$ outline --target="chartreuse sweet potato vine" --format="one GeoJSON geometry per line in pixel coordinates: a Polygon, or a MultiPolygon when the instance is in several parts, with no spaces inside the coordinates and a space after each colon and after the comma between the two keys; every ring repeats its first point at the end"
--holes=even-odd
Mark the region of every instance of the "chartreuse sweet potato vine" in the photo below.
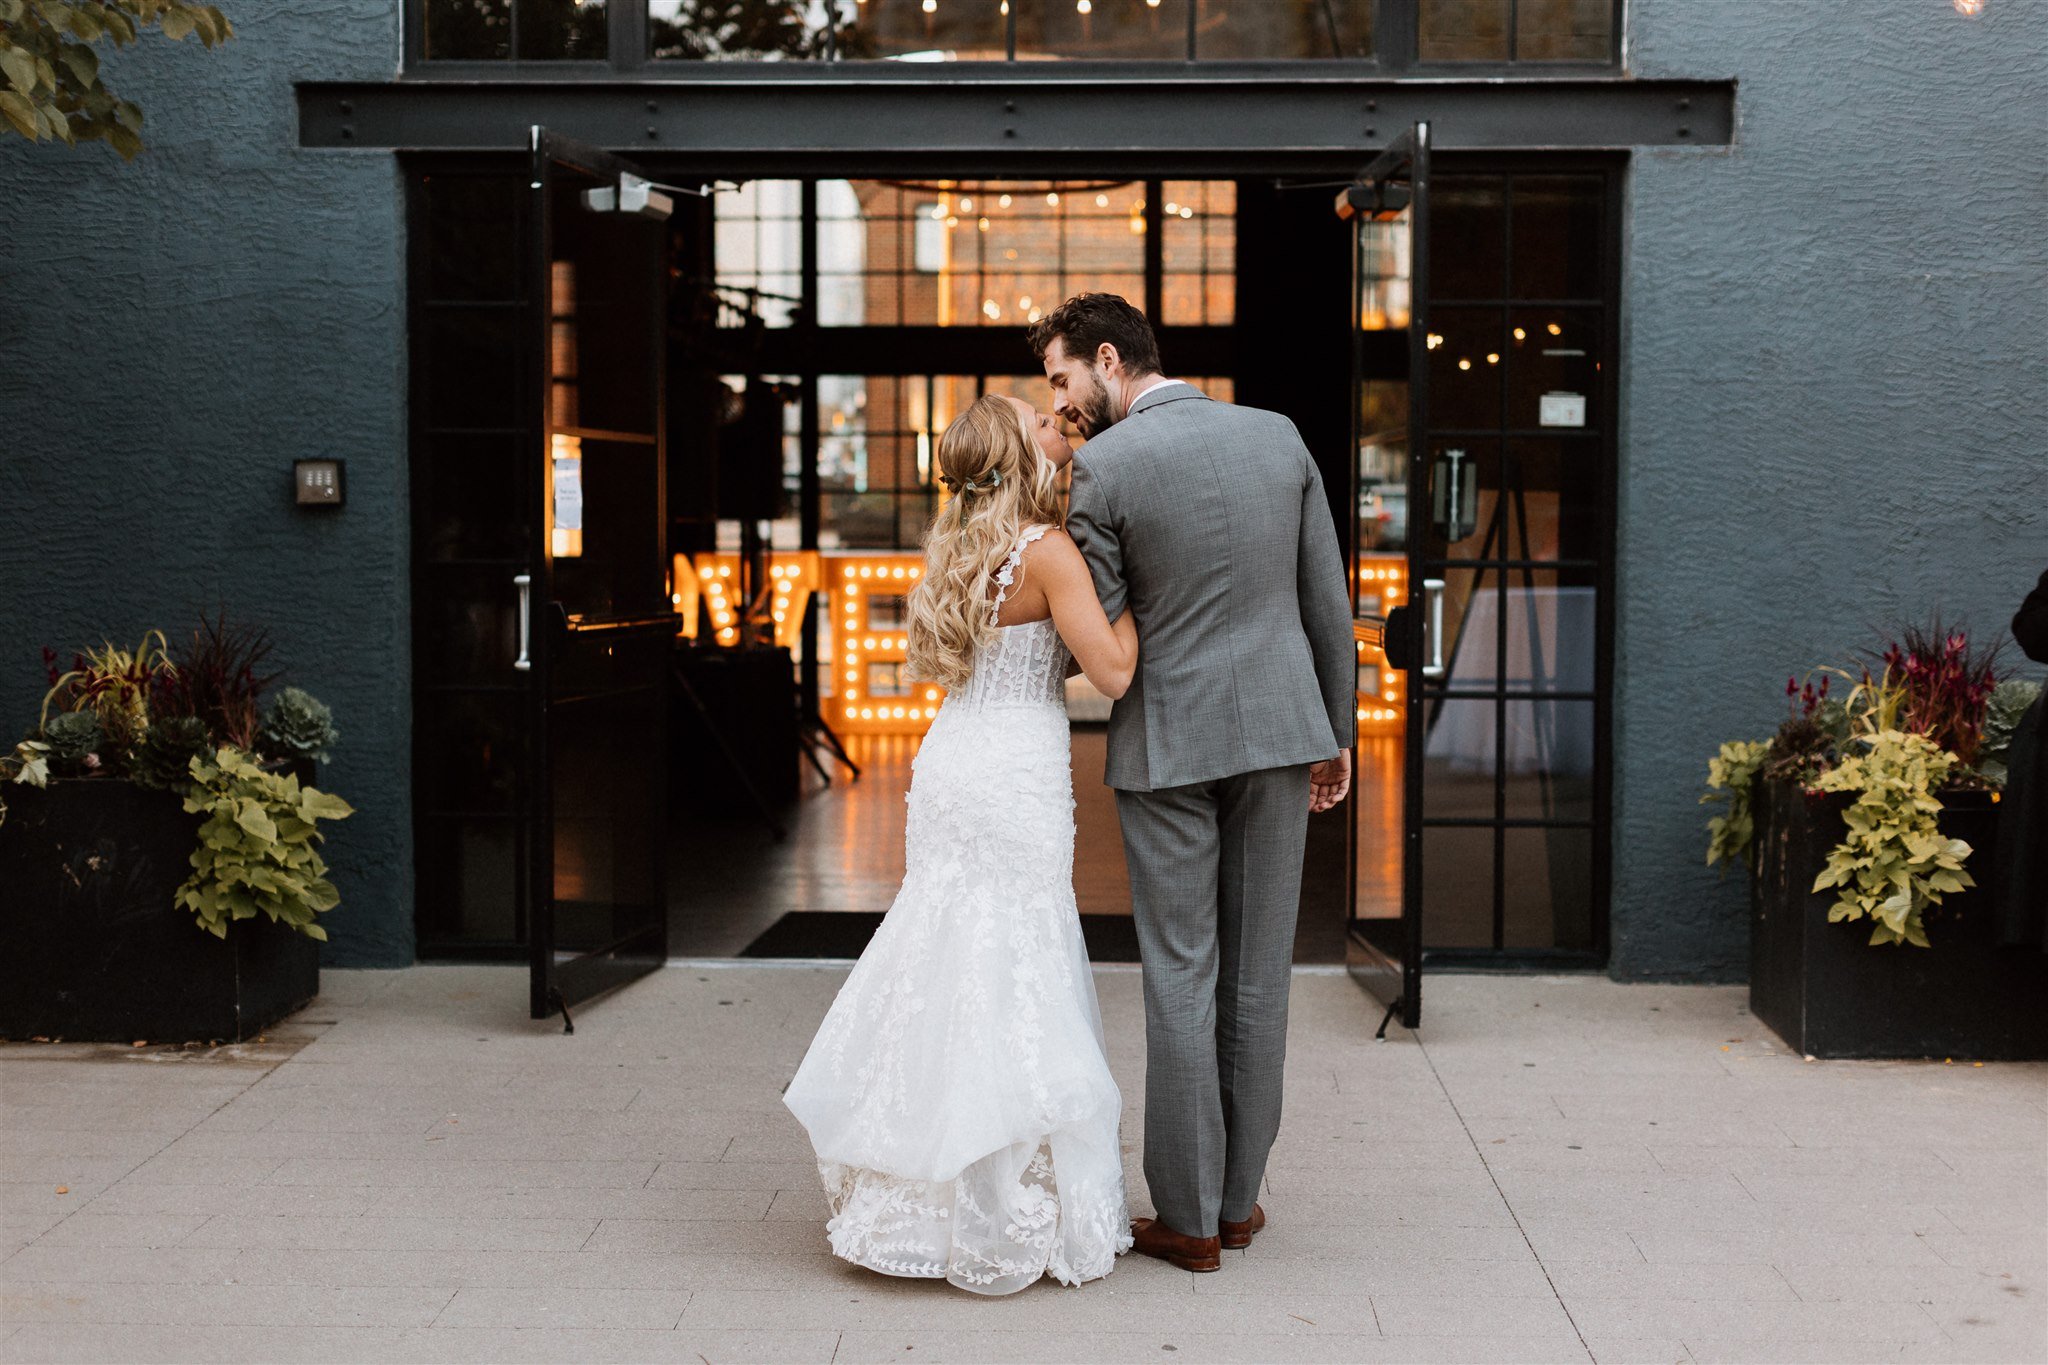
{"type": "Polygon", "coordinates": [[[184,799],[185,812],[207,814],[191,862],[194,872],[178,890],[177,903],[191,909],[204,929],[225,939],[229,922],[263,914],[319,941],[328,937],[314,916],[334,907],[340,899],[317,848],[323,837],[317,830],[318,820],[347,818],[354,810],[341,798],[300,784],[295,776],[264,771],[246,752],[224,745],[209,758],[200,754],[189,761],[192,785],[184,799]]]}
{"type": "Polygon", "coordinates": [[[1709,820],[1708,866],[1742,857],[1754,864],[1753,783],[1770,750],[1770,743],[1759,741],[1731,741],[1721,745],[1719,755],[1709,761],[1708,792],[1700,797],[1700,804],[1727,803],[1727,810],[1709,820]]]}
{"type": "Polygon", "coordinates": [[[1837,901],[1829,910],[1829,921],[1874,920],[1870,943],[1928,946],[1922,912],[1948,894],[1975,885],[1963,864],[1972,850],[1965,841],[1943,837],[1936,822],[1943,805],[1935,794],[1958,759],[1925,736],[1887,728],[1869,737],[1867,751],[1846,755],[1817,781],[1820,790],[1854,792],[1857,798],[1843,816],[1849,835],[1833,849],[1812,890],[1840,889],[1837,901]]]}

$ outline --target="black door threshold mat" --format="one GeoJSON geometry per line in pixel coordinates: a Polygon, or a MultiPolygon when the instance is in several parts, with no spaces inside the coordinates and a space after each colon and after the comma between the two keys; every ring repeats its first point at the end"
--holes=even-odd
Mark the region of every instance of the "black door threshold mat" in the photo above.
{"type": "MultiPolygon", "coordinates": [[[[739,953],[743,959],[853,959],[859,956],[884,918],[880,912],[841,912],[797,911],[787,913],[739,953]]],[[[1128,915],[1083,914],[1079,917],[1090,960],[1097,963],[1135,963],[1140,960],[1134,920],[1128,915]]]]}

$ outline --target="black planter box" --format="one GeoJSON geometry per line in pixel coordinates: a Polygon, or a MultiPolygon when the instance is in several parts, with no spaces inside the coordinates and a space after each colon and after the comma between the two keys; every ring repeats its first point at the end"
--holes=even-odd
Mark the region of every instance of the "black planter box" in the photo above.
{"type": "MultiPolygon", "coordinates": [[[[1870,945],[1871,921],[1828,922],[1836,892],[1810,890],[1845,831],[1841,816],[1852,800],[1847,794],[1808,795],[1794,784],[1758,784],[1755,794],[1756,869],[1752,879],[1750,1010],[1797,1051],[1820,1058],[1953,1058],[1959,1060],[2022,1060],[2048,1058],[2048,954],[2034,947],[2001,945],[1994,894],[1983,884],[1947,898],[1925,918],[1930,947],[1870,945]]],[[[1981,793],[1946,796],[1940,829],[1973,847],[1965,868],[1982,884],[1992,864],[1999,810],[1981,793]]]]}
{"type": "Polygon", "coordinates": [[[201,930],[191,912],[175,904],[173,895],[189,874],[201,816],[184,813],[178,796],[115,779],[55,780],[47,790],[9,785],[7,819],[0,826],[0,1038],[60,1037],[69,1041],[244,1041],[302,1006],[318,992],[318,943],[264,917],[233,923],[225,940],[201,930]]]}

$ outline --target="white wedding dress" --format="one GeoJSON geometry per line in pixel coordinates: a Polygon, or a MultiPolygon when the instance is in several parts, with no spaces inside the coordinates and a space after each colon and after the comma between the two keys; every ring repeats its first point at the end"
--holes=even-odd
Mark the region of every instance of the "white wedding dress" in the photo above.
{"type": "MultiPolygon", "coordinates": [[[[1047,1274],[1069,1286],[1106,1275],[1131,1243],[1118,1130],[1122,1101],[1105,1059],[1099,1014],[1072,886],[1075,827],[1064,681],[1069,656],[1050,620],[1001,628],[965,685],[949,693],[914,761],[906,837],[906,874],[897,898],[833,1003],[784,1098],[810,1135],[833,1214],[826,1228],[833,1253],[881,1273],[938,1278],[981,1294],[1015,1293],[1047,1274]]],[[[1050,527],[1027,531],[998,576],[998,611],[1026,547],[1050,527]]]]}

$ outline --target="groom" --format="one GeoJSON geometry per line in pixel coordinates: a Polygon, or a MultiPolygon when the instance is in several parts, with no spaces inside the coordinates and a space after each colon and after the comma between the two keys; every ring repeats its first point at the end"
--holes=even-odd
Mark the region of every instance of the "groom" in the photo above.
{"type": "Polygon", "coordinates": [[[1266,1219],[1256,1200],[1280,1117],[1291,960],[1308,814],[1335,806],[1347,793],[1356,727],[1356,665],[1347,577],[1319,472],[1291,422],[1279,414],[1212,401],[1188,383],[1164,378],[1153,331],[1142,312],[1114,294],[1079,294],[1029,331],[1061,413],[1088,439],[1074,463],[1068,530],[1090,564],[1096,590],[1110,619],[1134,611],[1140,644],[1138,675],[1111,714],[1106,781],[1117,793],[1142,959],[1148,1047],[1144,1169],[1158,1217],[1134,1223],[1135,1249],[1195,1272],[1220,1269],[1220,1247],[1246,1247],[1266,1219]]]}

